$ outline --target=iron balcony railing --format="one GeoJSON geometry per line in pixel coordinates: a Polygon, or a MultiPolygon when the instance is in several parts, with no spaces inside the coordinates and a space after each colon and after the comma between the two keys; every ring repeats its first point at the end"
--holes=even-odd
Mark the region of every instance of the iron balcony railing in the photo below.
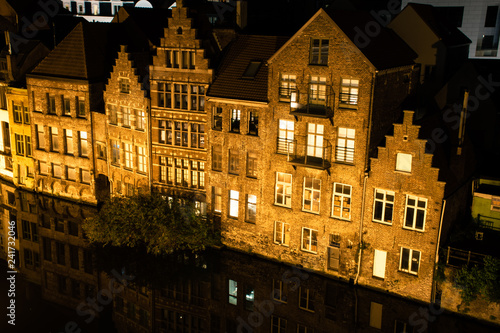
{"type": "Polygon", "coordinates": [[[314,84],[310,83],[307,91],[301,91],[298,89],[289,89],[290,99],[290,113],[294,115],[302,115],[314,117],[328,118],[333,116],[335,97],[333,88],[329,85],[314,84]]]}
{"type": "Polygon", "coordinates": [[[308,136],[299,136],[292,141],[287,142],[287,160],[294,165],[301,165],[321,169],[326,169],[331,166],[332,150],[332,146],[327,139],[323,139],[321,145],[317,145],[308,144],[308,136]]]}

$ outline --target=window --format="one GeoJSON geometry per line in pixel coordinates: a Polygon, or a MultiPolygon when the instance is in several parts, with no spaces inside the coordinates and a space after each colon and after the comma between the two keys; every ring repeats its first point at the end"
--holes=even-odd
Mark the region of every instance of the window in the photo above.
{"type": "Polygon", "coordinates": [[[81,97],[77,97],[76,99],[77,115],[79,117],[84,117],[86,116],[85,103],[85,99],[81,97]]]}
{"type": "Polygon", "coordinates": [[[311,77],[308,104],[315,105],[325,105],[326,103],[326,77],[312,76],[311,77]]]}
{"type": "MultiPolygon", "coordinates": [[[[158,129],[159,127],[158,136],[158,142],[163,144],[166,143],[166,131],[167,123],[165,120],[159,120],[158,123],[158,129]]],[[[170,126],[170,138],[171,136],[171,122],[168,122],[168,123],[170,126]]],[[[171,139],[169,143],[171,144],[171,139]]]]}
{"type": "Polygon", "coordinates": [[[133,167],[132,162],[132,144],[126,143],[124,145],[124,154],[125,168],[130,169],[134,168],[133,167]]]}
{"type": "Polygon", "coordinates": [[[399,153],[397,154],[396,165],[396,170],[398,171],[407,172],[411,172],[412,162],[412,154],[399,153]]]}
{"type": "Polygon", "coordinates": [[[68,154],[73,155],[74,151],[73,142],[73,137],[72,130],[66,129],[65,130],[65,153],[68,154]]]}
{"type": "Polygon", "coordinates": [[[56,218],[54,218],[54,222],[55,228],[56,231],[64,233],[64,221],[60,219],[56,218]]]}
{"type": "Polygon", "coordinates": [[[103,142],[96,142],[97,154],[96,154],[98,159],[106,160],[106,144],[103,142]]]}
{"type": "Polygon", "coordinates": [[[421,252],[416,250],[401,247],[400,262],[400,266],[399,268],[401,271],[413,274],[418,274],[419,264],[420,262],[421,252]]]}
{"type": "Polygon", "coordinates": [[[54,96],[47,94],[47,110],[48,114],[56,114],[55,96],[54,96]]]}
{"type": "Polygon", "coordinates": [[[51,151],[57,152],[59,149],[58,132],[58,128],[54,127],[49,127],[50,134],[51,138],[51,151]]]}
{"type": "Polygon", "coordinates": [[[290,236],[290,225],[291,224],[278,221],[275,221],[274,230],[274,243],[280,245],[289,246],[290,236]]]}
{"type": "Polygon", "coordinates": [[[263,62],[257,61],[251,61],[248,65],[244,72],[242,77],[247,79],[251,79],[255,78],[256,75],[262,63],[263,62]]]}
{"type": "Polygon", "coordinates": [[[354,163],[355,135],[355,130],[346,128],[339,127],[338,132],[336,155],[336,161],[339,161],[349,163],[354,163]]]}
{"type": "Polygon", "coordinates": [[[427,199],[417,197],[408,195],[406,197],[405,217],[405,221],[404,228],[412,229],[422,231],[424,231],[426,212],[427,199]]]}
{"type": "MultiPolygon", "coordinates": [[[[280,87],[279,93],[280,99],[281,100],[290,101],[292,96],[292,93],[296,93],[296,75],[285,74],[281,74],[280,87]]],[[[292,103],[297,101],[292,99],[292,103]]]]}
{"type": "Polygon", "coordinates": [[[222,171],[222,147],[219,145],[214,145],[212,148],[212,169],[215,171],[222,171]]]}
{"type": "Polygon", "coordinates": [[[340,95],[340,104],[356,105],[358,104],[359,84],[359,80],[357,79],[352,79],[342,78],[342,81],[340,95]]]}
{"type": "Polygon", "coordinates": [[[41,175],[47,175],[48,173],[48,166],[46,162],[40,161],[39,162],[39,171],[41,175]]]}
{"type": "Polygon", "coordinates": [[[51,261],[52,261],[52,247],[51,240],[47,238],[42,238],[44,260],[51,261]]]}
{"type": "Polygon", "coordinates": [[[219,187],[213,187],[213,209],[215,213],[221,213],[222,211],[222,189],[219,187]]]}
{"type": "Polygon", "coordinates": [[[16,150],[16,154],[19,155],[24,155],[25,153],[25,147],[24,140],[24,136],[19,134],[15,134],[16,150]]]}
{"type": "Polygon", "coordinates": [[[312,298],[313,295],[310,289],[301,287],[299,289],[299,308],[310,311],[314,312],[314,306],[312,298]]]}
{"type": "Polygon", "coordinates": [[[310,64],[323,65],[327,65],[328,61],[329,41],[330,40],[324,39],[312,39],[311,43],[310,64]]]}
{"type": "Polygon", "coordinates": [[[90,184],[91,179],[90,176],[90,172],[91,171],[82,169],[81,172],[81,182],[86,184],[90,184]]]}
{"type": "Polygon", "coordinates": [[[205,186],[205,175],[204,171],[205,167],[205,163],[204,162],[196,161],[191,161],[191,186],[193,187],[204,188],[205,186]]]}
{"type": "Polygon", "coordinates": [[[277,153],[287,154],[288,153],[293,153],[294,129],[294,122],[280,119],[279,122],[277,149],[277,153]]]}
{"type": "Polygon", "coordinates": [[[393,213],[394,197],[394,192],[376,189],[375,188],[375,193],[373,213],[373,221],[384,223],[392,224],[393,213]]]}
{"type": "Polygon", "coordinates": [[[247,177],[256,178],[257,178],[257,153],[253,151],[249,151],[248,153],[247,151],[247,169],[246,173],[247,177]]]}
{"type": "Polygon", "coordinates": [[[229,279],[228,285],[229,303],[233,305],[237,305],[237,292],[238,290],[237,285],[237,281],[236,281],[229,279]]]}
{"type": "Polygon", "coordinates": [[[191,126],[191,139],[190,146],[193,148],[204,148],[205,146],[204,124],[198,124],[192,123],[191,126]]]}
{"type": "Polygon", "coordinates": [[[22,110],[22,105],[18,104],[15,104],[13,101],[12,105],[13,104],[14,122],[17,123],[22,123],[22,117],[23,119],[22,110]]]}
{"type": "Polygon", "coordinates": [[[334,183],[333,191],[332,216],[333,217],[348,220],[350,220],[351,216],[351,196],[352,186],[338,183],[334,183]]]}
{"type": "Polygon", "coordinates": [[[287,303],[287,283],[280,279],[281,280],[274,280],[273,278],[273,299],[283,303],[287,303]]]}
{"type": "Polygon", "coordinates": [[[303,227],[302,230],[302,237],[301,250],[308,252],[315,253],[317,253],[317,231],[315,230],[303,227]]]}
{"type": "Polygon", "coordinates": [[[291,207],[292,183],[292,175],[284,173],[277,172],[276,181],[275,200],[275,204],[287,207],[291,207]]]}
{"type": "Polygon", "coordinates": [[[129,127],[131,126],[130,115],[130,108],[128,107],[123,107],[122,105],[121,109],[122,115],[122,125],[125,127],[129,127]]]}
{"type": "Polygon", "coordinates": [[[71,245],[69,246],[70,258],[70,264],[71,268],[75,269],[79,269],[79,258],[78,247],[71,245]]]}
{"type": "Polygon", "coordinates": [[[170,108],[171,106],[171,86],[169,83],[165,83],[159,82],[157,88],[158,86],[158,96],[157,94],[158,100],[158,106],[161,107],[170,108]]]}
{"type": "Polygon", "coordinates": [[[117,106],[115,105],[108,105],[108,109],[109,123],[115,125],[119,124],[118,123],[117,106]]]}
{"type": "Polygon", "coordinates": [[[60,242],[55,241],[56,248],[56,252],[57,264],[64,265],[65,265],[66,261],[65,260],[65,244],[60,242]]]}
{"type": "Polygon", "coordinates": [[[245,304],[244,302],[245,308],[246,310],[253,311],[254,309],[254,290],[253,286],[251,286],[247,285],[245,289],[245,304]]]}
{"type": "Polygon", "coordinates": [[[184,84],[174,84],[174,108],[187,110],[188,108],[188,85],[184,84]]]}
{"type": "Polygon", "coordinates": [[[320,209],[320,204],[321,184],[321,180],[319,179],[304,177],[303,201],[303,210],[315,213],[319,213],[320,209]]]}
{"type": "Polygon", "coordinates": [[[111,140],[112,156],[112,158],[111,163],[117,165],[119,164],[120,160],[120,145],[118,141],[116,140],[111,140]]]}
{"type": "Polygon", "coordinates": [[[167,183],[167,169],[166,162],[167,158],[162,156],[159,156],[158,165],[159,163],[159,182],[162,183],[167,183]]]}
{"type": "Polygon", "coordinates": [[[43,125],[35,125],[37,134],[37,148],[40,149],[45,149],[45,136],[44,129],[43,125]]]}
{"type": "Polygon", "coordinates": [[[385,277],[385,271],[386,263],[387,253],[388,252],[375,249],[374,253],[373,276],[378,277],[384,279],[385,277]]]}
{"type": "Polygon", "coordinates": [[[191,88],[191,110],[200,111],[204,111],[205,99],[205,87],[203,86],[192,85],[191,88]]]}
{"type": "Polygon", "coordinates": [[[251,194],[247,195],[246,214],[246,221],[248,222],[255,223],[256,221],[256,211],[257,197],[254,195],[249,195],[251,194]]]}
{"type": "Polygon", "coordinates": [[[136,110],[136,129],[139,130],[144,130],[145,126],[145,112],[142,110],[136,110]]]}
{"type": "Polygon", "coordinates": [[[68,167],[67,165],[66,170],[66,178],[67,180],[76,181],[76,169],[72,167],[68,167]]]}
{"type": "Polygon", "coordinates": [[[287,331],[287,320],[283,318],[282,318],[272,315],[271,318],[271,328],[272,333],[286,333],[287,331]]]}
{"type": "Polygon", "coordinates": [[[494,27],[496,26],[498,10],[499,6],[487,6],[487,10],[485,19],[485,23],[484,26],[487,27],[494,27]]]}
{"type": "Polygon", "coordinates": [[[240,131],[240,126],[241,112],[240,110],[232,109],[231,112],[231,116],[230,131],[232,132],[239,133],[240,131]]]}
{"type": "Polygon", "coordinates": [[[222,131],[222,108],[220,107],[213,107],[213,121],[212,126],[214,130],[222,131]]]}
{"type": "Polygon", "coordinates": [[[24,260],[25,266],[33,266],[33,254],[32,250],[28,249],[24,249],[24,260]]]}
{"type": "Polygon", "coordinates": [[[179,146],[188,147],[188,142],[189,134],[188,132],[189,128],[189,124],[186,122],[174,122],[174,127],[175,125],[174,132],[174,145],[179,146]]]}
{"type": "Polygon", "coordinates": [[[230,190],[229,193],[229,216],[232,217],[236,218],[238,217],[239,205],[239,193],[238,191],[230,190]]]}
{"type": "Polygon", "coordinates": [[[120,78],[119,81],[120,92],[122,93],[129,94],[130,92],[130,82],[128,78],[120,78]]]}
{"type": "Polygon", "coordinates": [[[56,164],[52,163],[52,176],[55,178],[61,178],[62,176],[62,168],[60,164],[56,164]]]}
{"type": "Polygon", "coordinates": [[[236,176],[239,172],[239,156],[238,152],[233,149],[230,149],[229,152],[229,170],[228,172],[232,174],[236,174],[236,176]]]}
{"type": "Polygon", "coordinates": [[[315,331],[311,328],[301,324],[297,324],[297,333],[311,333],[315,331]]]}
{"type": "Polygon", "coordinates": [[[25,138],[26,155],[27,156],[32,156],[32,152],[31,137],[26,135],[25,138]]]}
{"type": "Polygon", "coordinates": [[[328,247],[327,246],[328,252],[327,265],[328,269],[336,271],[338,271],[340,266],[340,235],[338,234],[330,234],[330,243],[328,247]]]}
{"type": "Polygon", "coordinates": [[[88,155],[87,135],[87,132],[83,131],[80,131],[79,133],[80,141],[80,156],[85,157],[89,156],[88,155]]]}
{"type": "Polygon", "coordinates": [[[379,303],[373,302],[371,302],[370,309],[370,316],[369,323],[370,327],[376,328],[377,329],[381,329],[382,325],[382,311],[383,305],[379,303]]]}
{"type": "Polygon", "coordinates": [[[28,107],[23,105],[24,122],[26,124],[30,124],[30,115],[28,107]]]}
{"type": "Polygon", "coordinates": [[[63,95],[62,99],[63,109],[63,115],[67,116],[71,116],[70,98],[65,98],[63,95]]]}

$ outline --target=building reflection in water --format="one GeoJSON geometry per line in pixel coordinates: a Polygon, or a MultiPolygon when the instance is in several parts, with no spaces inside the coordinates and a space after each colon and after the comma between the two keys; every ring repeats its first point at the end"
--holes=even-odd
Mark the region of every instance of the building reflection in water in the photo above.
{"type": "Polygon", "coordinates": [[[413,302],[383,293],[354,286],[282,264],[227,250],[214,250],[199,254],[178,254],[160,259],[144,255],[139,251],[127,249],[95,249],[87,244],[81,226],[84,219],[96,212],[96,208],[16,189],[8,184],[1,184],[1,259],[7,260],[8,221],[16,220],[17,230],[16,236],[17,292],[17,331],[87,332],[295,332],[299,333],[322,332],[497,332],[498,328],[441,311],[431,305],[413,302]]]}

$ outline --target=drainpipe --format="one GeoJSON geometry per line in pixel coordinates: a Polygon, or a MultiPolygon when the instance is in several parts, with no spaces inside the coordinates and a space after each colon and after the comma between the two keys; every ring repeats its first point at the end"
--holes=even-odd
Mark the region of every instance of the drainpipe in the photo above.
{"type": "Polygon", "coordinates": [[[357,284],[360,273],[361,260],[362,254],[362,236],[363,224],[365,207],[365,203],[366,185],[368,177],[368,171],[365,171],[363,185],[362,207],[359,233],[359,248],[358,263],[357,272],[354,284],[356,285],[357,284]]]}
{"type": "MultiPolygon", "coordinates": [[[[439,261],[439,253],[440,239],[442,230],[442,226],[443,222],[445,209],[446,205],[446,199],[443,199],[443,201],[441,213],[439,226],[438,233],[435,258],[434,275],[432,276],[435,276],[437,268],[437,265],[439,261]]],[[[436,292],[435,288],[435,284],[433,282],[433,291],[431,295],[431,302],[435,302],[435,292],[436,292]]]]}

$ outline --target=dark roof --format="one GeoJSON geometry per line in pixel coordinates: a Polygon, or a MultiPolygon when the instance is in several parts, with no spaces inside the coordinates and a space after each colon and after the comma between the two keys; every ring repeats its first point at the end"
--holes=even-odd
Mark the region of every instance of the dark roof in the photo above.
{"type": "Polygon", "coordinates": [[[406,6],[415,9],[415,11],[436,35],[440,39],[448,46],[457,46],[471,43],[471,40],[456,27],[444,17],[438,11],[434,6],[414,3],[410,3],[406,6]]]}
{"type": "Polygon", "coordinates": [[[289,38],[269,36],[241,35],[232,43],[219,68],[217,75],[208,92],[209,96],[266,102],[268,99],[267,95],[268,89],[268,72],[267,61],[289,38]],[[254,78],[244,78],[243,76],[249,64],[254,61],[258,61],[262,62],[254,78]]]}
{"type": "Polygon", "coordinates": [[[417,54],[398,36],[392,30],[380,26],[377,22],[374,17],[367,12],[334,10],[327,8],[326,11],[332,19],[348,37],[360,50],[375,67],[380,70],[415,64],[413,60],[417,58],[417,54]],[[372,37],[365,34],[365,27],[372,26],[374,21],[380,28],[379,33],[372,37]]]}

